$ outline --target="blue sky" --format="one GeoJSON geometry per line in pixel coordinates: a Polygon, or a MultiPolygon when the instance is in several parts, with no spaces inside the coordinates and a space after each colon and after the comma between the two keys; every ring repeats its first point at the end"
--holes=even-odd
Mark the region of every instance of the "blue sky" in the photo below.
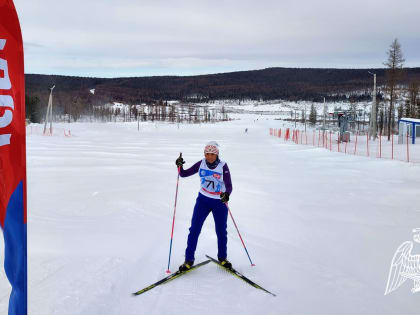
{"type": "Polygon", "coordinates": [[[356,0],[348,1],[334,0],[232,1],[186,1],[84,0],[61,1],[45,0],[14,0],[20,18],[25,48],[25,73],[35,73],[104,77],[170,75],[190,75],[260,69],[269,67],[374,68],[383,67],[387,50],[394,38],[399,38],[408,67],[420,67],[420,36],[418,21],[420,14],[420,1],[414,0],[391,1],[387,0],[356,0]]]}

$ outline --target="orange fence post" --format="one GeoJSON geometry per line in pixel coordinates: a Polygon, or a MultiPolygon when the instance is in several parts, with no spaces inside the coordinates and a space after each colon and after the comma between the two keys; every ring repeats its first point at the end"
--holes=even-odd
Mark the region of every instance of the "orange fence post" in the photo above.
{"type": "Polygon", "coordinates": [[[319,131],[318,138],[318,142],[317,146],[319,147],[320,143],[320,129],[319,131]]]}
{"type": "Polygon", "coordinates": [[[337,137],[338,141],[337,144],[338,142],[338,152],[340,152],[340,141],[339,132],[337,137]]]}
{"type": "Polygon", "coordinates": [[[369,158],[369,136],[367,132],[367,155],[369,158]]]}
{"type": "Polygon", "coordinates": [[[357,144],[358,132],[356,132],[355,147],[354,151],[354,155],[356,155],[357,149],[357,144]]]}
{"type": "Polygon", "coordinates": [[[325,136],[325,148],[328,149],[328,134],[326,131],[325,136]]]}
{"type": "Polygon", "coordinates": [[[330,131],[330,151],[332,151],[332,131],[330,131]]]}

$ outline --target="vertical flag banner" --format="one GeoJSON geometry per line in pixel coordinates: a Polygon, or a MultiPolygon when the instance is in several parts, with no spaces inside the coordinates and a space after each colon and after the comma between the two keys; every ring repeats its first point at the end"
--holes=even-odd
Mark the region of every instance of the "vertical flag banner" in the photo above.
{"type": "Polygon", "coordinates": [[[0,0],[0,223],[5,244],[5,254],[4,267],[6,275],[12,286],[8,311],[9,315],[20,315],[27,314],[27,260],[26,197],[26,152],[25,129],[25,104],[23,47],[21,31],[17,14],[12,0],[0,0]]]}

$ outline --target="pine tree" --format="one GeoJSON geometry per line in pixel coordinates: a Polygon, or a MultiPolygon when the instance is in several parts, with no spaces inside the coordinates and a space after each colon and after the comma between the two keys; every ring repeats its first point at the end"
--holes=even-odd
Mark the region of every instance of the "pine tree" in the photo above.
{"type": "Polygon", "coordinates": [[[313,125],[315,125],[317,120],[317,114],[314,104],[311,105],[311,106],[309,118],[309,122],[313,125]]]}

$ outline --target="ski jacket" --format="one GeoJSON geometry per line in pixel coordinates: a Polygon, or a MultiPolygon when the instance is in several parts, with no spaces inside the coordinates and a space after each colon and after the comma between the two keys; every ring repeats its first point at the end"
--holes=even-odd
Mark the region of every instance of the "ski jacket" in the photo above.
{"type": "Polygon", "coordinates": [[[207,197],[215,199],[220,199],[220,195],[223,191],[230,195],[232,191],[232,186],[230,172],[228,166],[226,162],[220,160],[218,164],[215,168],[211,169],[208,167],[205,158],[196,163],[191,167],[185,171],[181,166],[180,171],[180,177],[186,177],[191,176],[199,172],[200,180],[200,193],[207,197]]]}

